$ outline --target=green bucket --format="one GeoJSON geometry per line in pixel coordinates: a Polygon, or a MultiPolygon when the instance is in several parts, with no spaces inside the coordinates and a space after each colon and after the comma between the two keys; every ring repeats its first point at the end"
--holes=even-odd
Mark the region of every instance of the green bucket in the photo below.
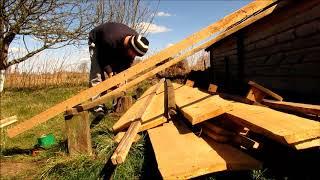
{"type": "Polygon", "coordinates": [[[41,147],[47,149],[45,148],[50,148],[51,146],[55,144],[55,138],[53,134],[51,132],[50,134],[44,135],[43,135],[39,138],[38,139],[38,145],[41,147]]]}

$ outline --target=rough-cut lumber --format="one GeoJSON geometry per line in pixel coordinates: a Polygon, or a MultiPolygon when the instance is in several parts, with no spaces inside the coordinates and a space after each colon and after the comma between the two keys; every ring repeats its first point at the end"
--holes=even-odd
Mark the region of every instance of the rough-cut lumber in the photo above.
{"type": "Polygon", "coordinates": [[[234,102],[232,111],[227,112],[226,114],[228,118],[241,125],[248,128],[252,131],[266,136],[277,141],[286,145],[291,144],[298,142],[316,138],[320,137],[320,122],[318,122],[297,116],[277,111],[269,108],[252,105],[250,105],[234,102]]]}
{"type": "Polygon", "coordinates": [[[133,130],[135,126],[134,127],[132,123],[124,135],[114,152],[112,156],[111,157],[111,161],[113,165],[117,165],[118,164],[117,161],[117,156],[118,154],[122,149],[125,145],[127,140],[129,137],[129,136],[133,134],[133,130]]]}
{"type": "Polygon", "coordinates": [[[194,85],[194,81],[188,79],[185,84],[186,86],[193,87],[194,85]]]}
{"type": "Polygon", "coordinates": [[[89,123],[89,115],[87,111],[83,111],[78,114],[71,117],[69,116],[65,118],[66,132],[67,139],[68,145],[68,150],[70,154],[70,155],[83,154],[92,155],[92,151],[91,138],[89,123]]]}
{"type": "Polygon", "coordinates": [[[13,123],[17,122],[17,116],[15,115],[4,119],[2,119],[0,121],[0,128],[6,127],[7,126],[13,123]]]}
{"type": "Polygon", "coordinates": [[[204,133],[218,142],[224,143],[228,143],[229,142],[246,148],[247,149],[256,149],[259,147],[259,143],[249,138],[244,135],[229,131],[218,126],[214,124],[207,121],[205,123],[204,121],[202,127],[204,128],[203,131],[204,133]]]}
{"type": "Polygon", "coordinates": [[[229,29],[217,37],[198,47],[175,59],[175,63],[171,64],[170,66],[184,59],[185,57],[197,52],[208,47],[212,44],[235,32],[240,28],[246,26],[271,13],[277,4],[277,0],[268,0],[262,1],[256,0],[231,14],[205,28],[195,33],[174,45],[167,48],[146,60],[118,74],[94,87],[88,89],[79,93],[71,98],[66,100],[27,120],[12,128],[7,131],[9,137],[13,137],[40,124],[57,115],[83,102],[92,97],[109,89],[114,86],[123,82],[135,76],[139,73],[161,62],[183,50],[194,45],[218,32],[228,28],[248,16],[260,12],[254,16],[238,25],[229,29]],[[261,12],[261,10],[266,8],[271,7],[266,10],[261,12]]]}
{"type": "Polygon", "coordinates": [[[301,113],[306,114],[311,114],[315,115],[320,116],[320,105],[315,105],[299,103],[289,102],[281,101],[277,101],[265,99],[263,99],[262,102],[262,104],[269,106],[271,108],[282,110],[287,110],[301,113]]]}
{"type": "Polygon", "coordinates": [[[137,111],[129,113],[128,113],[130,116],[128,120],[130,122],[130,126],[128,130],[125,134],[123,138],[120,142],[118,147],[117,148],[111,158],[111,160],[114,165],[123,163],[128,153],[136,135],[141,127],[142,123],[142,118],[147,111],[149,107],[151,102],[157,94],[159,94],[160,87],[163,87],[163,82],[164,84],[165,79],[161,79],[160,82],[151,89],[152,91],[148,94],[143,102],[137,111]]]}
{"type": "MultiPolygon", "coordinates": [[[[166,118],[164,116],[164,91],[163,93],[164,86],[162,82],[161,84],[159,93],[154,96],[150,102],[149,106],[148,107],[145,111],[142,117],[141,122],[142,120],[142,125],[140,131],[146,130],[147,128],[151,128],[156,126],[162,123],[166,122],[166,118]]],[[[114,124],[112,128],[114,132],[117,132],[122,130],[128,127],[132,121],[136,119],[136,115],[141,109],[141,108],[145,107],[146,101],[148,101],[148,98],[150,94],[155,91],[156,85],[151,87],[133,104],[133,105],[126,113],[122,115],[118,121],[114,124]]]]}
{"type": "Polygon", "coordinates": [[[208,91],[208,92],[213,93],[217,93],[218,86],[213,84],[209,84],[208,91]]]}
{"type": "Polygon", "coordinates": [[[123,163],[126,158],[127,155],[130,149],[135,137],[137,134],[141,126],[141,121],[137,120],[137,121],[131,123],[130,127],[132,127],[132,129],[128,135],[128,139],[127,137],[122,147],[118,153],[116,158],[117,164],[119,164],[123,163]]]}
{"type": "Polygon", "coordinates": [[[247,98],[254,101],[261,102],[263,98],[267,95],[276,99],[277,100],[281,101],[284,99],[281,96],[262,86],[255,82],[251,81],[248,82],[248,83],[251,87],[250,91],[248,93],[247,98]]]}
{"type": "Polygon", "coordinates": [[[185,86],[174,83],[176,104],[178,108],[182,113],[190,122],[193,125],[215,117],[220,115],[230,110],[231,110],[232,106],[230,101],[225,100],[221,98],[217,95],[211,95],[200,91],[196,88],[193,88],[185,85],[185,86]]]}
{"type": "MultiPolygon", "coordinates": [[[[114,141],[118,143],[120,143],[121,139],[124,137],[125,133],[126,132],[121,132],[117,133],[118,134],[114,137],[114,141]]],[[[134,142],[138,142],[140,140],[141,136],[138,134],[137,134],[134,139],[134,142]]]]}
{"type": "Polygon", "coordinates": [[[222,135],[215,132],[216,131],[211,131],[210,129],[205,126],[202,128],[202,132],[206,135],[211,138],[215,141],[221,143],[227,143],[231,141],[231,140],[230,136],[222,135]]]}
{"type": "Polygon", "coordinates": [[[222,135],[228,136],[232,136],[236,135],[236,133],[222,128],[213,124],[213,123],[206,121],[207,122],[203,122],[203,126],[207,127],[207,128],[216,133],[222,135]]]}
{"type": "Polygon", "coordinates": [[[320,147],[320,138],[315,138],[317,139],[313,139],[305,141],[292,144],[292,147],[298,150],[302,150],[304,149],[316,147],[320,147]]]}
{"type": "Polygon", "coordinates": [[[171,123],[166,123],[162,126],[148,130],[148,133],[150,138],[157,162],[159,171],[164,179],[188,179],[210,173],[227,170],[243,170],[260,168],[262,164],[258,161],[240,151],[228,145],[217,143],[209,139],[204,140],[203,138],[197,136],[184,125],[180,122],[174,121],[175,124],[171,123]]]}

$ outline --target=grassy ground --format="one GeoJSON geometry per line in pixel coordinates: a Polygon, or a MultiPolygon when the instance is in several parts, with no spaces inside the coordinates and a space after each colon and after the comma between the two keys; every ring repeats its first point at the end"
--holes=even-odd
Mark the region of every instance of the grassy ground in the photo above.
{"type": "MultiPolygon", "coordinates": [[[[111,114],[107,116],[97,125],[91,129],[92,140],[95,156],[91,157],[80,156],[76,157],[67,157],[64,133],[64,119],[62,114],[12,139],[7,137],[4,129],[1,130],[1,146],[0,150],[1,170],[1,179],[24,178],[37,179],[41,178],[52,179],[97,179],[112,153],[115,146],[113,139],[113,134],[110,129],[119,116],[111,114]],[[57,142],[55,146],[45,151],[42,151],[37,155],[33,157],[31,153],[37,143],[37,138],[44,134],[52,133],[55,137],[57,142]]],[[[68,98],[86,88],[85,86],[79,86],[77,87],[49,87],[42,89],[12,89],[4,91],[1,95],[1,111],[0,118],[8,117],[13,115],[17,115],[19,121],[27,119],[59,102],[68,98]]],[[[139,142],[134,145],[130,153],[126,162],[115,169],[113,175],[114,179],[136,179],[140,178],[144,160],[144,137],[139,142]]],[[[141,84],[141,89],[146,89],[150,84],[146,82],[141,84]]],[[[112,103],[106,101],[107,105],[112,103]]],[[[131,94],[136,93],[132,91],[131,94]]]]}
{"type": "MultiPolygon", "coordinates": [[[[110,130],[113,124],[120,116],[115,114],[110,114],[103,119],[100,123],[91,129],[91,133],[94,153],[93,157],[81,156],[71,157],[67,155],[67,151],[64,134],[64,119],[62,114],[16,137],[11,139],[6,136],[5,129],[1,129],[0,167],[0,179],[98,179],[103,177],[117,179],[159,179],[160,177],[158,173],[153,153],[146,134],[143,135],[139,142],[134,144],[130,151],[125,163],[116,167],[112,166],[109,160],[116,146],[113,140],[114,135],[110,130]],[[37,143],[37,138],[44,134],[53,133],[56,139],[56,145],[49,149],[42,151],[35,156],[32,156],[32,150],[37,143]]],[[[1,110],[0,118],[8,117],[13,115],[17,115],[19,121],[27,119],[59,102],[68,98],[86,88],[86,86],[79,86],[77,87],[50,87],[35,90],[31,89],[16,89],[6,90],[1,96],[0,106],[1,110]]],[[[216,174],[201,177],[200,179],[237,179],[245,177],[245,179],[273,179],[274,177],[267,174],[269,170],[265,170],[228,173],[214,173],[216,174]]],[[[145,82],[139,85],[144,90],[151,85],[145,82]]],[[[136,91],[131,91],[130,94],[135,95],[136,91]]],[[[110,105],[111,101],[106,103],[110,105]]]]}

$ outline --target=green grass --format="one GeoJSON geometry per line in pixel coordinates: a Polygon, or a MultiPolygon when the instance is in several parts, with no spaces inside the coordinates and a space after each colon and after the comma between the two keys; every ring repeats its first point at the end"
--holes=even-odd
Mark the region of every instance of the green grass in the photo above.
{"type": "MultiPolygon", "coordinates": [[[[64,130],[64,116],[61,114],[46,122],[14,138],[8,138],[5,129],[1,129],[1,139],[0,158],[6,162],[15,161],[30,163],[35,163],[35,171],[30,171],[16,174],[15,178],[31,177],[49,179],[97,179],[112,153],[116,145],[113,140],[114,135],[111,131],[112,124],[120,117],[115,115],[106,116],[98,125],[91,129],[92,142],[93,146],[94,156],[90,157],[83,156],[69,157],[66,152],[67,152],[64,130]],[[31,156],[31,151],[37,143],[37,138],[44,134],[53,133],[56,139],[57,144],[51,148],[41,152],[35,157],[31,156]]],[[[40,89],[12,89],[4,91],[1,95],[1,100],[0,104],[1,110],[1,118],[17,115],[19,121],[25,120],[70,97],[87,88],[83,85],[78,87],[51,87],[40,89]]],[[[145,140],[143,137],[139,142],[134,144],[128,156],[126,162],[114,169],[113,177],[116,179],[139,179],[142,170],[144,154],[144,146],[145,140]]],[[[150,86],[150,82],[144,82],[139,84],[139,88],[143,91],[150,86]]],[[[127,94],[139,96],[139,92],[132,90],[127,94]]],[[[10,179],[13,177],[7,176],[0,176],[5,179],[10,179]]],[[[107,101],[107,106],[111,106],[111,101],[107,101]]],[[[94,119],[91,115],[89,119],[94,119]]]]}

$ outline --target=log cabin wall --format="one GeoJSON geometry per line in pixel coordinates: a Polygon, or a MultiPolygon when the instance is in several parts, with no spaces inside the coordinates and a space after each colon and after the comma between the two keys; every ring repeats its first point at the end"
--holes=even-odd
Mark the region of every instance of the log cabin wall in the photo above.
{"type": "Polygon", "coordinates": [[[210,51],[210,63],[211,81],[219,86],[224,91],[234,93],[246,93],[246,83],[249,79],[255,81],[277,92],[281,93],[285,99],[290,100],[320,103],[320,1],[316,0],[310,0],[308,1],[293,1],[286,6],[277,10],[270,15],[244,28],[214,44],[205,50],[210,51]]]}

